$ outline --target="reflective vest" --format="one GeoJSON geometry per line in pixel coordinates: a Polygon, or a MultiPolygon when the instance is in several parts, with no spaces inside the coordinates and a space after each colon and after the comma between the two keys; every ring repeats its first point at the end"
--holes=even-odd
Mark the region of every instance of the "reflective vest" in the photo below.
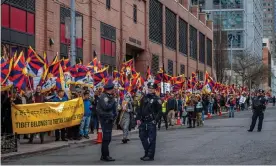
{"type": "Polygon", "coordinates": [[[163,102],[162,105],[162,112],[165,113],[166,111],[166,103],[168,102],[163,102]]]}

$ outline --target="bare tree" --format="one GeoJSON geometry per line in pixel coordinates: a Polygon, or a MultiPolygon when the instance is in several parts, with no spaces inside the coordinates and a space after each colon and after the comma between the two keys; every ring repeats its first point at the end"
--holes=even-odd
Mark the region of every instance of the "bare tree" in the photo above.
{"type": "Polygon", "coordinates": [[[217,81],[221,83],[225,83],[226,80],[225,73],[226,70],[228,65],[228,61],[226,47],[227,49],[227,32],[225,31],[223,31],[222,23],[220,18],[218,18],[217,21],[216,28],[214,31],[214,39],[213,37],[214,43],[214,50],[215,54],[214,59],[215,63],[216,75],[217,81]]]}
{"type": "Polygon", "coordinates": [[[268,77],[269,78],[270,73],[267,65],[264,64],[263,61],[262,57],[260,57],[247,51],[242,52],[244,53],[236,54],[235,56],[233,64],[233,71],[238,75],[241,77],[242,85],[243,87],[246,83],[250,88],[250,83],[251,85],[251,87],[257,87],[262,84],[264,79],[265,81],[268,77]]]}

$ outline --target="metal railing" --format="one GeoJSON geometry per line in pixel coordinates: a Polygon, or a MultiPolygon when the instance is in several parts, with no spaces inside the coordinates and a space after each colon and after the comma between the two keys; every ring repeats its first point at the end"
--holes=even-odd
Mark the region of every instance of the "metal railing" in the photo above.
{"type": "Polygon", "coordinates": [[[4,154],[13,152],[17,152],[18,148],[17,143],[17,139],[15,135],[13,134],[2,134],[1,137],[1,153],[4,154]]]}

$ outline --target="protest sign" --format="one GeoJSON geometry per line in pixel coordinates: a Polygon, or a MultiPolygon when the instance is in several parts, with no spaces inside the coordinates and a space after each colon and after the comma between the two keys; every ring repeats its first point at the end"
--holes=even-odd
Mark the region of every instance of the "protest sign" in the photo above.
{"type": "Polygon", "coordinates": [[[83,100],[82,98],[75,99],[63,102],[48,102],[42,103],[26,104],[12,105],[12,118],[13,132],[19,134],[26,134],[42,132],[51,131],[77,125],[81,122],[83,115],[84,111],[83,100]]]}

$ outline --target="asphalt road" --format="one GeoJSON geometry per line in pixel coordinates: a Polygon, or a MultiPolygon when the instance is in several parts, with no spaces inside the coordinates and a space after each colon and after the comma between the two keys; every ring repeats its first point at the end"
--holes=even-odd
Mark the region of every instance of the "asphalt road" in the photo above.
{"type": "Polygon", "coordinates": [[[188,164],[193,165],[199,164],[206,165],[220,164],[225,165],[236,164],[240,165],[247,164],[256,164],[260,165],[269,164],[276,164],[276,107],[268,109],[265,113],[265,117],[262,132],[256,132],[256,127],[254,132],[250,133],[247,132],[251,121],[252,112],[248,111],[239,112],[235,114],[235,118],[230,119],[226,117],[212,119],[205,121],[205,126],[200,128],[188,129],[185,127],[174,128],[167,131],[161,129],[158,133],[155,161],[145,162],[139,159],[143,154],[143,150],[137,133],[131,135],[131,141],[127,144],[121,144],[121,137],[114,137],[110,147],[111,151],[111,156],[117,160],[114,162],[108,163],[100,161],[100,145],[86,144],[81,147],[71,147],[54,151],[50,151],[32,156],[26,156],[19,158],[2,161],[2,164],[34,164],[38,165],[42,164],[71,165],[69,164],[83,165],[87,164],[91,165],[110,164],[122,165],[126,164],[131,165],[138,165],[143,164],[152,165],[156,164],[161,165],[173,164],[178,165],[188,164]]]}

